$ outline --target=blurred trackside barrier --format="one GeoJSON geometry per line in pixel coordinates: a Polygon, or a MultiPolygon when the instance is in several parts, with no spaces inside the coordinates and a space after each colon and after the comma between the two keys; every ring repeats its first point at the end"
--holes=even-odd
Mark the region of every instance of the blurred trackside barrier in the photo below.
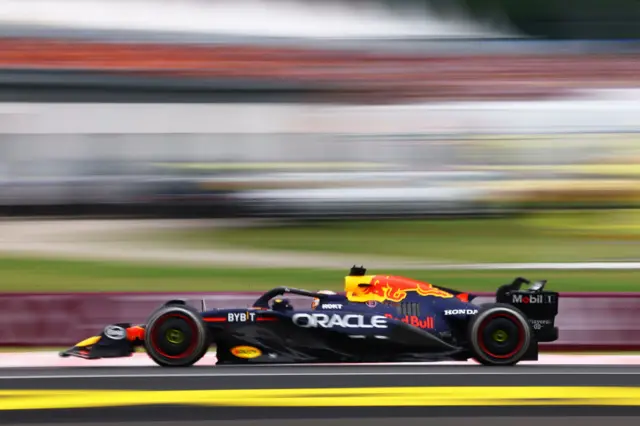
{"type": "Polygon", "coordinates": [[[144,43],[113,43],[48,39],[2,38],[0,42],[0,70],[20,71],[29,70],[26,77],[35,70],[56,72],[56,81],[68,71],[67,81],[72,82],[77,79],[76,73],[107,76],[157,78],[161,77],[196,82],[214,79],[231,81],[246,79],[265,82],[286,81],[311,84],[330,84],[334,89],[355,90],[361,96],[365,92],[395,99],[520,99],[557,97],[567,89],[636,87],[640,81],[640,76],[637,72],[640,56],[637,52],[623,54],[616,52],[512,54],[504,53],[463,54],[380,52],[303,47],[292,48],[243,45],[199,45],[144,43]]]}
{"type": "MultiPolygon", "coordinates": [[[[102,330],[107,324],[115,322],[143,323],[152,310],[167,300],[178,298],[185,299],[194,306],[200,306],[200,300],[205,299],[207,308],[248,307],[261,293],[78,293],[20,294],[2,293],[0,297],[0,346],[62,346],[71,345],[102,330]]],[[[640,293],[561,293],[560,311],[555,323],[560,327],[560,340],[544,346],[544,350],[640,350],[640,293]]],[[[308,307],[311,300],[291,297],[292,303],[298,308],[308,307]]],[[[480,293],[476,303],[492,302],[493,294],[480,293]]]]}

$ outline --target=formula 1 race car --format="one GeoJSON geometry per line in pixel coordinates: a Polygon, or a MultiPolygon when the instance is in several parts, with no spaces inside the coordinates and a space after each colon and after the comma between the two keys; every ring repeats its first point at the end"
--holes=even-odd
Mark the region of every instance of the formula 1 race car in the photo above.
{"type": "Polygon", "coordinates": [[[556,341],[559,329],[554,325],[558,309],[558,293],[543,290],[547,281],[531,283],[523,278],[517,278],[511,283],[499,287],[493,303],[473,304],[474,295],[403,277],[380,275],[366,275],[366,269],[354,266],[345,280],[345,294],[331,294],[284,287],[273,288],[257,299],[250,308],[218,309],[196,309],[181,300],[168,301],[151,314],[145,324],[133,325],[124,323],[108,325],[99,336],[92,337],[59,354],[64,357],[73,356],[89,359],[130,356],[140,345],[157,365],[171,367],[191,366],[202,358],[213,344],[216,348],[217,364],[410,362],[475,360],[483,365],[514,365],[521,360],[538,360],[538,343],[556,341]],[[283,296],[287,294],[308,297],[313,301],[306,310],[295,309],[283,296]],[[532,284],[523,290],[522,284],[532,284]]]}

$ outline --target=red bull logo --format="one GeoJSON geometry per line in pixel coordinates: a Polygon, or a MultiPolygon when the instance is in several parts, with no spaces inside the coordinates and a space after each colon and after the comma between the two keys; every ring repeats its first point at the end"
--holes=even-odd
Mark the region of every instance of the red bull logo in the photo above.
{"type": "MultiPolygon", "coordinates": [[[[426,329],[434,329],[434,317],[427,317],[421,320],[418,316],[412,315],[408,315],[401,319],[402,323],[403,322],[419,328],[426,329]]],[[[385,314],[385,317],[390,318],[395,318],[390,314],[385,314]]]]}
{"type": "Polygon", "coordinates": [[[454,297],[451,293],[444,291],[433,286],[432,284],[402,277],[384,276],[372,276],[369,280],[369,285],[361,287],[353,287],[347,290],[347,296],[349,300],[357,302],[364,302],[371,301],[384,302],[386,301],[399,302],[406,298],[408,292],[415,292],[422,296],[431,296],[443,298],[450,298],[454,297]]]}

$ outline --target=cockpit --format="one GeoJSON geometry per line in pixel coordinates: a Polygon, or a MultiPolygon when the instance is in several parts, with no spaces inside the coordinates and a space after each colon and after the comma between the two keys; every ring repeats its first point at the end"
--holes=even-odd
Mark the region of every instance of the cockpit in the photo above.
{"type": "Polygon", "coordinates": [[[333,291],[325,290],[317,291],[317,292],[294,288],[284,287],[277,287],[265,293],[256,300],[253,304],[252,308],[284,312],[291,311],[295,309],[289,298],[282,296],[290,294],[308,297],[311,299],[308,306],[310,310],[314,310],[323,304],[322,302],[337,298],[342,300],[344,298],[333,291]]]}
{"type": "Polygon", "coordinates": [[[294,309],[293,305],[290,303],[289,299],[283,298],[276,298],[272,301],[271,306],[271,310],[279,312],[284,312],[293,311],[294,309]]]}

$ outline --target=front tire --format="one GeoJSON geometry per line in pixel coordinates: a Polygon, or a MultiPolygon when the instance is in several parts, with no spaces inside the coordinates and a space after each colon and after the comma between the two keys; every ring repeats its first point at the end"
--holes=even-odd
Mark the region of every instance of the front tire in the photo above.
{"type": "Polygon", "coordinates": [[[209,338],[206,326],[198,312],[186,305],[167,305],[158,309],[151,315],[146,324],[144,343],[145,349],[150,358],[157,364],[164,367],[186,367],[191,366],[200,360],[207,353],[209,346],[209,338]]]}
{"type": "Polygon", "coordinates": [[[530,326],[524,314],[520,310],[510,305],[497,303],[482,306],[470,323],[468,329],[468,339],[474,360],[484,365],[501,366],[515,365],[524,357],[528,350],[532,340],[532,334],[530,326]]]}

